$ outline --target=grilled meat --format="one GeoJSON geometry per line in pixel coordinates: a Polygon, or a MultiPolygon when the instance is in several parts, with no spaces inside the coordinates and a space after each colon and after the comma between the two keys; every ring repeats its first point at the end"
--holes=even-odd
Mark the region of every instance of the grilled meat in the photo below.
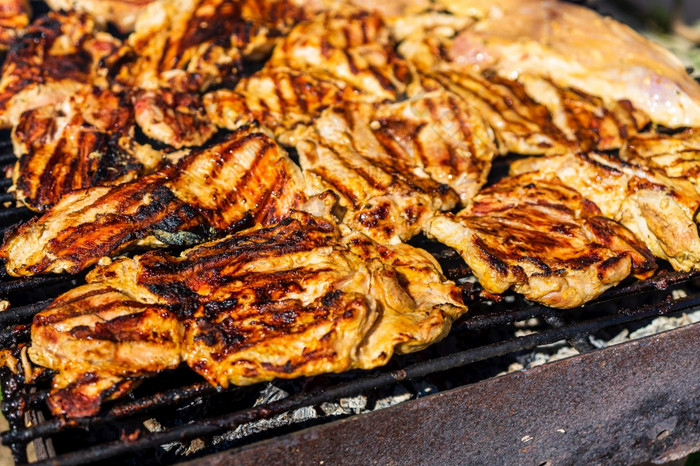
{"type": "Polygon", "coordinates": [[[458,251],[486,291],[500,294],[510,288],[530,299],[556,308],[571,308],[587,302],[632,274],[642,277],[653,272],[655,265],[651,253],[626,228],[602,216],[599,208],[555,177],[550,180],[543,180],[532,174],[527,174],[506,178],[479,193],[470,205],[456,215],[448,214],[436,216],[427,227],[428,235],[458,251]]]}
{"type": "Polygon", "coordinates": [[[542,159],[531,158],[514,162],[511,166],[511,175],[532,172],[534,178],[546,180],[557,178],[567,186],[573,188],[598,206],[605,217],[619,221],[633,232],[637,238],[645,243],[655,256],[669,261],[674,269],[686,271],[700,268],[700,239],[695,218],[700,202],[700,196],[690,181],[679,178],[669,178],[662,170],[625,163],[612,156],[594,153],[587,154],[570,154],[542,159]]]}
{"type": "Polygon", "coordinates": [[[700,126],[700,87],[687,73],[682,63],[670,52],[642,37],[630,28],[609,18],[605,18],[588,8],[565,2],[546,0],[462,0],[450,2],[441,1],[445,8],[456,14],[480,19],[474,25],[465,29],[455,37],[447,53],[453,63],[466,68],[496,69],[504,76],[517,76],[523,74],[547,77],[559,86],[576,88],[609,102],[628,100],[638,109],[650,116],[654,122],[670,127],[700,126]]]}
{"type": "Polygon", "coordinates": [[[31,8],[26,0],[0,0],[0,50],[7,50],[21,33],[24,28],[28,25],[31,13],[31,8]]]}
{"type": "Polygon", "coordinates": [[[326,110],[296,146],[300,163],[309,187],[309,194],[321,193],[329,188],[339,195],[341,207],[347,210],[342,219],[345,223],[358,231],[362,231],[381,243],[395,242],[400,239],[405,240],[420,232],[424,223],[435,211],[452,209],[459,200],[457,194],[446,185],[436,182],[423,171],[415,168],[418,157],[409,160],[396,158],[384,148],[372,132],[370,124],[373,119],[373,106],[366,104],[348,104],[343,108],[333,108],[326,110]]]}
{"type": "Polygon", "coordinates": [[[522,154],[557,154],[569,151],[575,146],[555,124],[547,108],[533,100],[520,83],[500,77],[492,73],[479,74],[460,71],[459,72],[446,70],[424,76],[420,86],[411,91],[412,94],[430,90],[443,88],[453,92],[478,111],[490,124],[496,136],[501,154],[512,152],[522,154]]]}
{"type": "Polygon", "coordinates": [[[100,85],[107,72],[105,65],[107,57],[113,56],[121,43],[109,34],[97,30],[93,21],[84,14],[52,12],[38,19],[25,29],[24,33],[11,48],[4,63],[0,80],[0,127],[6,128],[16,125],[20,116],[24,111],[58,103],[81,88],[96,83],[100,85]]]}
{"type": "Polygon", "coordinates": [[[47,401],[53,413],[78,417],[96,414],[103,400],[117,397],[129,391],[137,382],[132,378],[177,367],[181,360],[181,345],[183,328],[181,322],[163,305],[139,302],[127,294],[100,283],[81,286],[68,292],[54,300],[49,307],[35,317],[32,327],[32,345],[28,352],[31,361],[55,371],[52,394],[47,401]]]}
{"type": "Polygon", "coordinates": [[[331,78],[323,77],[321,73],[313,74],[281,68],[270,69],[266,67],[252,75],[241,80],[234,90],[221,89],[207,94],[203,98],[208,117],[219,127],[233,130],[252,121],[257,121],[274,132],[276,139],[284,145],[292,146],[296,143],[299,132],[303,132],[324,109],[346,100],[351,101],[360,93],[349,86],[342,87],[331,78]]]}
{"type": "Polygon", "coordinates": [[[317,15],[312,19],[295,26],[275,49],[266,66],[272,68],[282,67],[324,76],[329,74],[341,83],[349,85],[377,101],[386,100],[396,100],[404,91],[409,78],[409,69],[407,64],[395,51],[389,30],[378,15],[360,11],[349,14],[339,14],[335,12],[326,12],[317,15]]]}
{"type": "Polygon", "coordinates": [[[267,136],[246,126],[220,143],[187,155],[175,165],[166,166],[152,174],[115,187],[95,187],[69,193],[44,215],[14,228],[6,234],[0,255],[5,260],[8,273],[19,276],[43,273],[77,272],[95,263],[104,256],[113,256],[131,246],[159,247],[168,244],[192,244],[208,237],[212,230],[225,231],[256,223],[273,224],[286,216],[290,208],[298,207],[305,201],[301,174],[282,149],[267,136]]]}
{"type": "Polygon", "coordinates": [[[306,11],[290,0],[266,0],[261,2],[249,0],[185,0],[169,1],[161,0],[149,4],[137,20],[134,33],[130,35],[125,55],[128,58],[118,72],[118,80],[132,86],[150,90],[167,87],[177,91],[201,91],[215,84],[235,84],[243,58],[259,59],[268,54],[281,35],[285,34],[292,25],[304,19],[306,11]]]}
{"type": "Polygon", "coordinates": [[[183,360],[215,386],[244,385],[275,378],[288,378],[348,370],[355,367],[370,368],[385,363],[394,352],[404,353],[421,349],[445,335],[452,321],[466,311],[458,287],[445,280],[432,257],[405,244],[389,250],[356,233],[343,234],[333,222],[296,211],[281,223],[267,228],[257,227],[187,250],[177,257],[154,251],[132,259],[124,258],[94,270],[87,278],[89,284],[72,291],[34,318],[32,360],[60,372],[51,397],[53,411],[73,416],[95,413],[105,392],[121,389],[119,376],[143,376],[178,364],[177,347],[183,360]],[[139,355],[131,355],[134,348],[143,347],[147,358],[152,344],[163,343],[166,350],[152,362],[139,355]],[[84,351],[99,352],[101,356],[119,355],[116,360],[76,357],[84,351]],[[84,373],[91,374],[106,385],[83,384],[84,373]],[[84,362],[78,370],[64,364],[72,358],[84,362]],[[163,312],[163,322],[149,320],[156,313],[163,312]],[[91,300],[107,303],[96,306],[91,300]],[[131,366],[127,357],[135,358],[131,366]]]}
{"type": "Polygon", "coordinates": [[[700,190],[700,133],[697,128],[691,128],[682,132],[671,135],[653,132],[640,134],[630,138],[626,142],[620,153],[622,159],[633,164],[662,169],[668,177],[691,181],[699,192],[700,190]]]}
{"type": "Polygon", "coordinates": [[[87,13],[103,25],[108,22],[116,25],[120,32],[124,33],[132,31],[137,17],[144,10],[148,4],[155,0],[46,0],[48,5],[54,10],[73,10],[87,13]]]}
{"type": "Polygon", "coordinates": [[[149,146],[137,143],[134,139],[134,114],[128,96],[97,88],[85,87],[61,103],[24,112],[12,134],[12,138],[15,154],[19,160],[13,172],[16,198],[31,209],[44,211],[56,204],[63,195],[72,191],[88,187],[120,184],[153,171],[164,162],[164,157],[149,146]]]}
{"type": "Polygon", "coordinates": [[[197,94],[174,92],[167,89],[161,89],[157,91],[144,91],[138,92],[134,102],[134,108],[136,121],[146,136],[179,149],[184,147],[201,146],[211,138],[216,131],[216,127],[207,117],[201,98],[197,94]]]}

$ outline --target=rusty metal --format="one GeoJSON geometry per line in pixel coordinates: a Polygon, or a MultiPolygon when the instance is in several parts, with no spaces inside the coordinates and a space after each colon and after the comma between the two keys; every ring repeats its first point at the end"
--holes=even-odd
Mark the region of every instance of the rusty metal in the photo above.
{"type": "Polygon", "coordinates": [[[697,347],[700,337],[700,323],[664,333],[445,392],[372,413],[356,416],[190,462],[189,465],[267,464],[636,464],[645,461],[671,461],[700,449],[700,357],[697,347]]]}

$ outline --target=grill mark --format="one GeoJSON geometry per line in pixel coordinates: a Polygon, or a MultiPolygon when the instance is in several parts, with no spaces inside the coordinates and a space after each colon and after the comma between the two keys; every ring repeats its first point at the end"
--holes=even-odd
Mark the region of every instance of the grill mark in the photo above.
{"type": "MultiPolygon", "coordinates": [[[[338,151],[322,142],[318,142],[317,144],[332,153],[339,162],[350,171],[355,173],[363,179],[367,184],[369,186],[379,191],[386,192],[389,187],[383,184],[378,180],[372,177],[369,172],[362,167],[353,165],[352,161],[345,158],[342,151],[338,151]]],[[[375,168],[379,167],[375,161],[366,158],[362,156],[355,146],[354,142],[354,138],[350,138],[353,152],[359,155],[367,164],[375,167],[375,168]]],[[[391,173],[385,169],[381,169],[383,173],[391,177],[391,173]]]]}

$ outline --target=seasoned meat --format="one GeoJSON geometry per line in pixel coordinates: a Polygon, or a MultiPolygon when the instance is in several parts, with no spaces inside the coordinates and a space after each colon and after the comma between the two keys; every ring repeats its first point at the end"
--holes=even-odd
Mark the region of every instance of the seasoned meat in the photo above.
{"type": "Polygon", "coordinates": [[[200,242],[214,231],[225,231],[256,223],[273,224],[285,217],[291,208],[298,207],[305,201],[301,174],[282,149],[267,136],[250,127],[245,127],[214,146],[188,154],[175,165],[166,166],[152,174],[118,186],[90,188],[69,193],[44,215],[14,228],[6,234],[0,255],[5,260],[8,273],[15,275],[68,272],[75,273],[95,263],[104,256],[113,256],[131,246],[152,247],[176,244],[184,245],[200,242]]]}
{"type": "Polygon", "coordinates": [[[408,239],[421,231],[423,225],[435,211],[452,209],[460,198],[446,185],[431,179],[425,171],[415,168],[419,161],[415,154],[405,153],[406,157],[402,159],[387,151],[373,133],[371,127],[374,107],[369,104],[348,104],[341,108],[333,108],[326,110],[296,146],[300,163],[309,187],[307,193],[316,194],[331,189],[339,195],[341,207],[346,210],[342,220],[349,226],[368,235],[381,243],[395,242],[408,239]]]}
{"type": "Polygon", "coordinates": [[[502,293],[511,288],[529,299],[552,307],[567,308],[578,306],[594,298],[632,273],[642,277],[653,272],[655,266],[651,252],[623,226],[602,216],[599,208],[555,177],[550,180],[544,180],[527,173],[522,175],[506,178],[479,193],[470,205],[456,215],[450,214],[438,215],[431,221],[426,230],[429,236],[457,250],[464,259],[485,290],[492,293],[502,293]]]}
{"type": "Polygon", "coordinates": [[[342,232],[333,222],[296,211],[280,223],[266,228],[259,226],[186,251],[176,257],[155,250],[133,259],[123,258],[90,273],[87,284],[58,299],[34,319],[32,361],[58,371],[50,404],[54,411],[73,416],[95,413],[106,394],[115,389],[120,394],[124,376],[139,377],[176,365],[181,359],[215,386],[245,385],[276,378],[291,378],[358,368],[371,368],[386,363],[392,354],[416,351],[444,337],[452,321],[466,311],[459,288],[443,278],[434,258],[405,244],[392,249],[377,245],[362,234],[342,232]],[[149,362],[151,346],[160,342],[165,346],[163,353],[149,362]],[[76,370],[64,361],[78,358],[82,365],[76,370]],[[99,358],[74,357],[83,352],[98,353],[99,358]],[[95,374],[91,381],[83,382],[84,373],[95,374]],[[138,346],[144,349],[143,356],[131,352],[138,346]],[[162,322],[149,319],[161,311],[162,322]]]}
{"type": "Polygon", "coordinates": [[[121,43],[109,34],[97,30],[92,19],[83,14],[53,12],[38,19],[26,28],[24,33],[11,48],[4,63],[0,80],[0,127],[6,128],[16,125],[20,116],[24,111],[58,103],[84,86],[94,84],[100,85],[108,70],[104,67],[107,57],[115,54],[121,43]]]}
{"type": "Polygon", "coordinates": [[[164,157],[149,146],[137,143],[134,139],[134,117],[129,96],[86,86],[62,102],[52,106],[46,106],[23,113],[12,133],[12,138],[15,154],[19,159],[13,173],[16,198],[31,209],[44,211],[56,204],[64,194],[83,188],[120,184],[153,171],[164,162],[164,157]]]}
{"type": "Polygon", "coordinates": [[[307,14],[303,8],[290,0],[188,0],[166,1],[161,0],[148,5],[137,20],[134,33],[129,36],[126,56],[130,57],[118,71],[118,80],[133,86],[149,90],[167,87],[177,91],[202,91],[215,84],[235,84],[243,58],[258,59],[268,54],[281,35],[285,34],[292,25],[302,20],[307,14]]]}
{"type": "Polygon", "coordinates": [[[83,285],[57,298],[44,310],[34,318],[32,329],[32,345],[27,353],[33,362],[56,372],[48,402],[51,411],[56,414],[77,417],[93,415],[98,411],[102,401],[120,396],[129,391],[137,382],[134,378],[177,367],[181,360],[182,322],[163,305],[138,301],[126,294],[101,283],[83,285]]]}
{"type": "Polygon", "coordinates": [[[318,72],[314,74],[282,68],[265,68],[250,76],[243,78],[233,90],[222,89],[208,93],[203,98],[208,118],[219,127],[233,130],[252,121],[257,121],[274,132],[276,139],[282,144],[292,146],[296,143],[298,135],[319,116],[322,110],[345,101],[355,100],[363,95],[349,86],[343,87],[331,77],[318,72]]]}
{"type": "Polygon", "coordinates": [[[458,15],[479,18],[474,25],[465,29],[455,37],[447,53],[453,63],[466,68],[497,69],[502,76],[516,76],[525,74],[550,78],[558,86],[575,88],[609,102],[628,100],[638,109],[647,114],[655,122],[669,127],[700,126],[700,86],[689,76],[680,60],[664,48],[644,38],[630,28],[610,18],[605,18],[588,8],[567,2],[548,0],[468,0],[450,1],[440,0],[446,9],[458,15]]]}
{"type": "Polygon", "coordinates": [[[700,241],[695,216],[700,204],[700,196],[690,181],[680,178],[669,178],[662,170],[625,163],[612,156],[594,153],[587,154],[572,154],[540,159],[532,158],[514,162],[511,166],[511,174],[534,172],[533,176],[539,179],[558,179],[597,205],[605,217],[619,221],[628,228],[658,257],[669,261],[674,269],[686,271],[700,268],[700,241]]]}
{"type": "Polygon", "coordinates": [[[144,10],[148,4],[155,0],[46,0],[47,4],[54,10],[74,10],[87,13],[103,25],[108,22],[116,25],[120,32],[124,33],[132,31],[137,17],[144,10]]]}
{"type": "Polygon", "coordinates": [[[453,92],[478,111],[492,127],[497,139],[501,154],[512,152],[522,154],[557,154],[567,152],[575,146],[555,124],[549,111],[543,105],[539,104],[528,95],[522,84],[498,76],[492,73],[481,74],[462,71],[445,70],[424,76],[420,86],[411,93],[421,93],[427,90],[443,88],[453,92]]]}
{"type": "Polygon", "coordinates": [[[691,181],[699,192],[700,190],[700,133],[697,128],[691,128],[673,135],[652,132],[639,134],[628,139],[620,152],[621,159],[639,165],[656,168],[663,170],[668,177],[691,181]]]}
{"type": "Polygon", "coordinates": [[[21,35],[22,31],[29,23],[31,12],[31,8],[29,4],[26,0],[0,0],[0,50],[7,50],[18,36],[21,35]]]}
{"type": "MultiPolygon", "coordinates": [[[[146,136],[169,145],[178,149],[185,147],[200,146],[207,142],[216,131],[216,127],[208,118],[201,99],[197,94],[176,92],[166,89],[160,89],[156,91],[142,91],[137,93],[134,103],[134,108],[136,121],[146,136]]],[[[252,119],[248,123],[253,123],[252,119]]]]}
{"type": "Polygon", "coordinates": [[[348,14],[339,14],[335,12],[328,12],[317,15],[312,19],[295,26],[275,49],[266,66],[272,68],[284,67],[313,74],[330,75],[340,82],[349,85],[377,101],[384,100],[396,100],[404,91],[409,78],[409,68],[407,63],[399,57],[395,50],[395,44],[391,39],[389,30],[378,15],[361,11],[348,14]]]}

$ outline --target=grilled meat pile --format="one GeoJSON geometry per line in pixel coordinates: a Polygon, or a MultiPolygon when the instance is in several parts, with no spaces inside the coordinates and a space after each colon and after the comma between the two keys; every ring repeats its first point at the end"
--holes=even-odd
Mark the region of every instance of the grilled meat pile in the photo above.
{"type": "Polygon", "coordinates": [[[363,0],[179,0],[90,2],[48,2],[58,10],[28,23],[28,11],[20,1],[3,10],[14,29],[1,29],[0,43],[11,43],[0,78],[0,125],[10,129],[17,162],[11,174],[16,201],[40,215],[7,231],[0,252],[9,275],[87,272],[86,283],[60,296],[34,318],[30,360],[55,372],[49,405],[56,414],[75,417],[95,414],[104,400],[124,395],[144,376],[185,364],[217,387],[376,367],[396,354],[417,351],[442,338],[467,308],[459,287],[445,278],[432,255],[405,242],[422,233],[457,250],[490,297],[512,290],[549,307],[568,308],[581,305],[630,276],[649,277],[662,259],[678,270],[700,270],[700,238],[695,215],[700,206],[697,167],[700,89],[675,58],[625,27],[580,7],[549,0],[432,1],[388,2],[374,6],[363,0]],[[491,168],[499,156],[508,155],[510,175],[488,185],[491,168]],[[104,31],[109,22],[127,36],[116,37],[104,31]],[[599,30],[594,41],[587,41],[591,24],[599,30]]]}

